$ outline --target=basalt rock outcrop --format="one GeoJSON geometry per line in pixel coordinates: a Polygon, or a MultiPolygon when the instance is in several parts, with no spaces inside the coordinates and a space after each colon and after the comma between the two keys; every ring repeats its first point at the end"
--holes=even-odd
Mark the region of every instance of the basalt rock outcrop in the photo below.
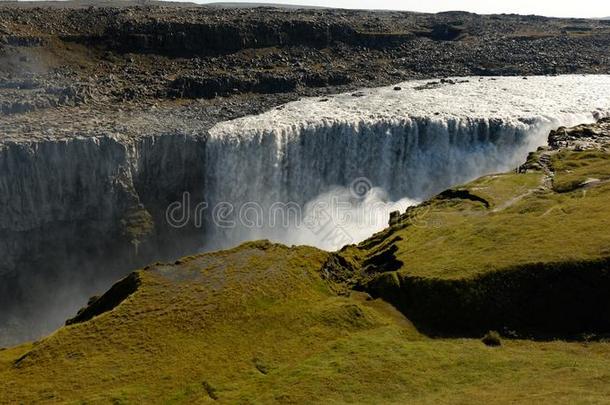
{"type": "Polygon", "coordinates": [[[562,126],[556,130],[551,132],[548,141],[550,149],[559,149],[564,148],[578,150],[607,150],[610,146],[610,118],[603,118],[593,124],[583,125],[567,128],[562,126]]]}

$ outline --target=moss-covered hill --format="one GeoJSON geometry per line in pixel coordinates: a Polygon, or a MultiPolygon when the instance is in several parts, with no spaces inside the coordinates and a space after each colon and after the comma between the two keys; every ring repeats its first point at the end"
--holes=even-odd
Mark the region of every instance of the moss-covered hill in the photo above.
{"type": "Polygon", "coordinates": [[[602,135],[609,125],[604,124],[553,133],[550,147],[532,154],[519,173],[490,176],[448,191],[399,217],[393,216],[391,227],[360,245],[329,253],[306,247],[290,247],[255,241],[230,250],[185,258],[174,264],[156,264],[127,276],[52,335],[37,342],[0,351],[0,403],[66,402],[71,403],[270,403],[480,403],[484,402],[603,403],[610,397],[610,345],[602,337],[608,330],[609,285],[610,159],[602,135]],[[479,338],[492,327],[503,335],[500,347],[486,346],[479,338]]]}

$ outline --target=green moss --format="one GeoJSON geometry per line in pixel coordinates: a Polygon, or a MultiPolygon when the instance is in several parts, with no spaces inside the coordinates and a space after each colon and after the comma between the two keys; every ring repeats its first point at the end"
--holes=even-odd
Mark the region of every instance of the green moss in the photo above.
{"type": "Polygon", "coordinates": [[[574,191],[582,187],[585,182],[594,179],[601,181],[610,180],[610,154],[602,151],[562,151],[553,156],[552,165],[555,172],[554,185],[553,187],[555,191],[562,193],[574,191]]]}
{"type": "MultiPolygon", "coordinates": [[[[403,218],[403,227],[394,227],[392,237],[401,239],[396,243],[395,259],[405,264],[400,271],[413,276],[452,279],[466,278],[516,265],[567,260],[588,260],[607,256],[610,243],[610,211],[608,204],[610,189],[604,179],[610,179],[610,160],[606,154],[594,152],[561,152],[554,157],[553,164],[557,171],[554,190],[543,186],[544,173],[538,172],[522,174],[511,173],[487,176],[458,188],[489,202],[488,208],[470,198],[434,198],[429,202],[411,210],[403,218]],[[556,189],[569,181],[578,181],[578,190],[567,193],[556,189]],[[582,165],[577,171],[566,173],[565,165],[575,161],[582,165]],[[603,180],[584,188],[579,185],[589,177],[603,180]]],[[[360,245],[358,256],[366,258],[390,236],[381,233],[377,241],[373,239],[360,245]]],[[[350,257],[355,255],[354,250],[344,253],[350,257]]]]}
{"type": "Polygon", "coordinates": [[[134,243],[138,243],[142,241],[154,231],[154,223],[150,214],[144,208],[140,207],[129,211],[121,221],[124,236],[134,243]]]}

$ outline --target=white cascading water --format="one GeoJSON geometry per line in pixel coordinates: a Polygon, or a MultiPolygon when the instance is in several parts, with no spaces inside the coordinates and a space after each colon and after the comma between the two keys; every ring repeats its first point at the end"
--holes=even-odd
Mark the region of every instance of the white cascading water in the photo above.
{"type": "Polygon", "coordinates": [[[263,114],[221,123],[212,128],[206,150],[206,199],[212,208],[223,202],[224,207],[211,215],[207,247],[226,247],[245,240],[265,238],[289,244],[308,244],[331,250],[360,241],[386,226],[389,212],[407,207],[447,188],[486,174],[514,169],[525,159],[527,152],[545,143],[550,129],[589,122],[610,113],[610,75],[583,76],[484,78],[472,77],[457,79],[452,83],[406,82],[396,86],[320,98],[301,99],[263,114]],[[277,218],[298,218],[285,224],[277,218]]]}

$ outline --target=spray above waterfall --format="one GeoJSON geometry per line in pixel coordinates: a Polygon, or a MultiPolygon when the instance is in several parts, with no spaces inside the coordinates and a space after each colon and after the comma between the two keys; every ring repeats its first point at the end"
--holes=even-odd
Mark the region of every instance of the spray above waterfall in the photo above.
{"type": "Polygon", "coordinates": [[[210,207],[227,204],[224,214],[233,221],[230,227],[218,227],[213,212],[206,220],[206,248],[226,247],[247,240],[265,238],[290,244],[308,244],[331,250],[360,241],[386,226],[389,212],[405,208],[446,188],[489,173],[510,170],[523,161],[527,152],[545,143],[549,131],[559,126],[590,122],[610,113],[610,76],[559,76],[555,77],[503,78],[485,78],[473,77],[437,82],[415,81],[385,88],[371,89],[321,98],[308,98],[287,104],[262,114],[221,123],[212,128],[206,147],[205,182],[205,198],[210,207]],[[278,203],[300,208],[301,223],[279,226],[269,224],[269,214],[278,203]],[[352,184],[356,179],[365,179],[369,184],[366,191],[354,199],[352,184]],[[332,234],[307,225],[307,218],[334,225],[332,234]],[[260,221],[240,218],[244,206],[257,207],[249,213],[262,217],[260,221]]]}

